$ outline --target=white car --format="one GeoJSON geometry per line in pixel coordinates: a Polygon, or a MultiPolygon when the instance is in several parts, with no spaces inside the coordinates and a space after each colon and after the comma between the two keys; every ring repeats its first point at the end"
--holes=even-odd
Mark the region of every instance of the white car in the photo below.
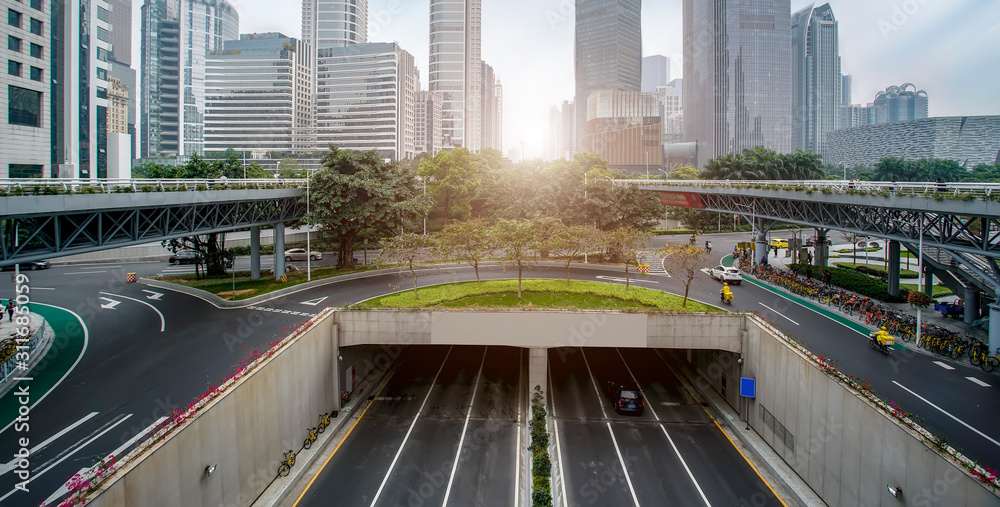
{"type": "Polygon", "coordinates": [[[729,283],[731,285],[740,285],[742,281],[742,277],[738,269],[734,267],[727,267],[720,265],[711,270],[711,277],[720,281],[729,283]]]}
{"type": "Polygon", "coordinates": [[[323,258],[321,252],[312,251],[307,254],[305,249],[301,248],[297,248],[293,249],[285,250],[285,261],[303,261],[307,259],[315,261],[323,258]]]}

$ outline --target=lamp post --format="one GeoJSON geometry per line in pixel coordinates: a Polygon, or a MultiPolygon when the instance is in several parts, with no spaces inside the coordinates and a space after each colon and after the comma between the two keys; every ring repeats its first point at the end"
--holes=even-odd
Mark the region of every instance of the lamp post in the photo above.
{"type": "MultiPolygon", "coordinates": [[[[669,207],[665,204],[665,219],[664,230],[666,231],[670,225],[668,225],[669,219],[669,207]]],[[[669,177],[669,173],[665,170],[661,168],[656,169],[664,173],[664,178],[666,181],[669,177]]]]}
{"type": "MultiPolygon", "coordinates": [[[[585,200],[586,202],[587,194],[587,189],[588,181],[587,174],[585,171],[585,190],[584,194],[585,200]]],[[[585,263],[588,263],[588,253],[585,248],[584,256],[585,254],[585,263]]]]}
{"type": "Polygon", "coordinates": [[[649,177],[649,169],[648,154],[648,150],[645,152],[646,156],[646,178],[648,181],[649,177]]]}
{"type": "MultiPolygon", "coordinates": [[[[306,251],[307,269],[307,281],[311,281],[311,240],[310,242],[311,234],[311,224],[307,223],[306,225],[307,229],[307,247],[306,251]]],[[[306,192],[307,210],[307,216],[309,215],[310,209],[309,175],[310,176],[308,169],[306,173],[307,194],[306,192]]]]}
{"type": "MultiPolygon", "coordinates": [[[[921,291],[923,287],[923,258],[922,253],[923,231],[923,215],[919,213],[919,233],[920,237],[918,243],[918,279],[917,290],[921,291]]],[[[916,343],[919,348],[922,338],[921,308],[918,304],[916,315],[916,343]]]]}

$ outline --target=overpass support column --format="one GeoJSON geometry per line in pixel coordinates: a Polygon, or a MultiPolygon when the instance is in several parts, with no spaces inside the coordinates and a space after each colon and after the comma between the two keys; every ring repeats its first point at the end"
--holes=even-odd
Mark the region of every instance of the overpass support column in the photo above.
{"type": "Polygon", "coordinates": [[[762,228],[757,230],[757,237],[754,239],[755,245],[753,265],[757,265],[762,257],[768,255],[769,251],[769,245],[767,241],[767,232],[762,228]]]}
{"type": "Polygon", "coordinates": [[[547,395],[547,355],[548,349],[543,347],[534,347],[529,349],[528,381],[529,393],[533,396],[535,386],[540,386],[544,395],[547,395]]]}
{"type": "Polygon", "coordinates": [[[816,228],[817,236],[817,240],[814,246],[814,266],[826,267],[828,266],[829,246],[827,243],[827,233],[830,229],[822,228],[816,228]]]}
{"type": "Polygon", "coordinates": [[[284,275],[286,267],[284,253],[285,249],[284,224],[280,222],[274,225],[273,232],[274,257],[273,270],[274,279],[278,280],[284,275]]]}
{"type": "Polygon", "coordinates": [[[900,245],[898,241],[891,240],[887,243],[888,275],[888,293],[892,296],[899,296],[900,271],[900,245]]]}
{"type": "Polygon", "coordinates": [[[990,306],[990,313],[989,342],[989,350],[991,354],[995,352],[1000,345],[1000,323],[1000,310],[1000,305],[993,303],[990,306]]]}
{"type": "MultiPolygon", "coordinates": [[[[969,325],[979,318],[979,310],[980,306],[979,295],[979,290],[973,285],[969,284],[965,289],[963,298],[965,307],[964,318],[964,322],[969,325]]],[[[992,350],[996,350],[995,346],[992,350]]]]}
{"type": "Polygon", "coordinates": [[[930,265],[924,264],[924,283],[923,292],[929,296],[933,298],[934,276],[934,269],[930,265]]]}
{"type": "Polygon", "coordinates": [[[250,227],[250,263],[251,279],[256,280],[260,279],[261,272],[260,267],[260,226],[250,227]]]}

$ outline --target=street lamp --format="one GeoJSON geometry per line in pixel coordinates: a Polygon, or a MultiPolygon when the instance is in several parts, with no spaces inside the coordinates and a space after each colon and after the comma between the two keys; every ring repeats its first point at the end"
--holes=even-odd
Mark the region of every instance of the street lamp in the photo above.
{"type": "MultiPolygon", "coordinates": [[[[307,247],[306,251],[307,269],[307,281],[311,281],[311,240],[310,242],[311,234],[311,224],[307,223],[306,225],[307,229],[307,247]]],[[[307,207],[307,216],[309,215],[310,209],[309,175],[310,176],[308,169],[306,172],[306,179],[307,191],[306,195],[307,207]]]]}
{"type": "MultiPolygon", "coordinates": [[[[423,234],[426,235],[426,233],[427,211],[425,209],[425,215],[423,218],[423,234]]],[[[426,177],[422,177],[424,178],[421,178],[423,185],[423,195],[426,196],[426,177]]]]}
{"type": "Polygon", "coordinates": [[[646,153],[646,179],[649,180],[649,169],[648,154],[648,150],[644,153],[646,153]]]}
{"type": "MultiPolygon", "coordinates": [[[[669,227],[669,206],[665,205],[665,219],[664,230],[666,231],[669,227]]],[[[664,173],[665,180],[669,179],[669,173],[665,170],[661,168],[656,169],[664,173]]],[[[648,164],[647,166],[647,172],[648,170],[648,164]]],[[[648,151],[647,154],[648,157],[648,151]]],[[[648,174],[647,177],[648,179],[648,174]]]]}
{"type": "MultiPolygon", "coordinates": [[[[918,255],[918,278],[917,291],[922,291],[923,287],[923,258],[922,253],[923,231],[923,215],[919,213],[919,219],[920,223],[919,228],[918,255]]],[[[917,305],[916,320],[916,343],[919,348],[922,338],[921,307],[917,305]]],[[[933,288],[931,291],[931,296],[933,293],[933,288]]]]}

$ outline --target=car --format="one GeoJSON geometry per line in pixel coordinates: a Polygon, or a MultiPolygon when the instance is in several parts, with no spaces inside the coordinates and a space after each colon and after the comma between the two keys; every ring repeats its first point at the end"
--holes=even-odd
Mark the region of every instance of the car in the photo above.
{"type": "MultiPolygon", "coordinates": [[[[805,240],[804,245],[805,246],[809,247],[814,246],[817,242],[819,237],[815,236],[811,236],[805,240]]],[[[826,239],[825,243],[829,245],[830,244],[832,244],[832,240],[830,238],[826,238],[826,239]]]]}
{"type": "Polygon", "coordinates": [[[768,245],[772,248],[788,248],[789,244],[787,240],[779,239],[772,239],[768,245]]]}
{"type": "Polygon", "coordinates": [[[607,395],[613,404],[615,411],[622,414],[627,414],[642,415],[644,408],[644,400],[640,388],[633,382],[623,382],[615,380],[610,380],[606,382],[605,390],[607,395]]]}
{"type": "Polygon", "coordinates": [[[201,262],[201,255],[199,252],[188,250],[184,250],[174,254],[169,257],[168,262],[170,264],[193,264],[201,262]]]}
{"type": "MultiPolygon", "coordinates": [[[[17,264],[21,270],[29,270],[48,269],[52,266],[49,261],[46,261],[38,261],[24,262],[17,264]]],[[[2,267],[3,271],[14,270],[14,265],[10,265],[2,267]]]]}
{"type": "Polygon", "coordinates": [[[303,261],[307,259],[315,261],[323,258],[321,252],[311,251],[307,254],[305,249],[301,248],[297,248],[293,249],[285,250],[285,261],[303,261]]]}
{"type": "Polygon", "coordinates": [[[711,277],[720,281],[728,283],[731,285],[741,285],[742,277],[738,269],[734,267],[728,267],[720,265],[711,270],[711,277]]]}

